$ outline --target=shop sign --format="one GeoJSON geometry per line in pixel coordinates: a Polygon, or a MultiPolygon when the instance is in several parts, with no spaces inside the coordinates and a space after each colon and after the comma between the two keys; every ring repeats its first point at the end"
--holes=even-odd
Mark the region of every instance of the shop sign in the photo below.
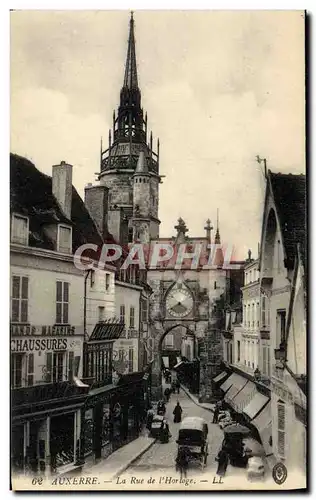
{"type": "Polygon", "coordinates": [[[290,403],[293,403],[293,397],[291,393],[284,387],[280,385],[273,382],[271,382],[271,388],[274,393],[280,398],[290,403]]]}
{"type": "Polygon", "coordinates": [[[11,352],[22,352],[45,351],[58,351],[67,350],[68,346],[67,338],[52,338],[54,339],[48,338],[40,339],[17,339],[11,340],[11,352]]]}

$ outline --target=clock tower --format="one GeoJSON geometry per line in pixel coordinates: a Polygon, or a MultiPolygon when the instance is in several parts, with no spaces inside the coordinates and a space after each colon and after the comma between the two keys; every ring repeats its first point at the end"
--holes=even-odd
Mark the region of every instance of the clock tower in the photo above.
{"type": "Polygon", "coordinates": [[[150,239],[155,239],[159,237],[159,226],[160,222],[158,217],[159,185],[161,178],[159,172],[159,139],[157,143],[156,153],[154,149],[152,132],[148,133],[148,119],[142,108],[141,93],[138,82],[138,76],[136,58],[135,23],[132,13],[129,25],[129,34],[123,83],[120,93],[120,102],[117,112],[113,112],[113,128],[109,131],[108,148],[104,150],[101,142],[99,181],[101,185],[108,189],[108,212],[107,221],[109,230],[116,240],[123,244],[137,240],[148,243],[150,239]]]}

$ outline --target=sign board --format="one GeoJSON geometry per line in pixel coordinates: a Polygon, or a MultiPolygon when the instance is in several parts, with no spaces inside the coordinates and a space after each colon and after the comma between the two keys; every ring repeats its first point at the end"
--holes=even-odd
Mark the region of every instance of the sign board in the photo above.
{"type": "Polygon", "coordinates": [[[42,338],[40,339],[15,339],[11,340],[11,352],[23,352],[46,351],[60,351],[68,349],[68,338],[42,338]]]}

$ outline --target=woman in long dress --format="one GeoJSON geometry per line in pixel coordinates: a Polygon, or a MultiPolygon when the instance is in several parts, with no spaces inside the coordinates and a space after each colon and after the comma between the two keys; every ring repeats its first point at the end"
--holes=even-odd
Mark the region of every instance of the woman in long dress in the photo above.
{"type": "Polygon", "coordinates": [[[178,423],[181,422],[182,413],[182,409],[178,401],[175,407],[173,412],[174,418],[174,423],[178,423]]]}

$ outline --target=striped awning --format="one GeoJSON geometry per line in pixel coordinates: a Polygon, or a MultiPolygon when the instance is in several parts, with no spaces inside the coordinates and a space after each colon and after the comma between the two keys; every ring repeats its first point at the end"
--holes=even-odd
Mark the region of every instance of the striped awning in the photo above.
{"type": "Polygon", "coordinates": [[[230,404],[232,404],[232,402],[235,397],[247,383],[249,381],[240,375],[234,374],[231,376],[235,378],[233,378],[233,383],[229,390],[227,392],[224,397],[224,400],[230,404]]]}
{"type": "Polygon", "coordinates": [[[238,392],[231,402],[231,406],[238,412],[240,412],[246,407],[253,397],[256,392],[256,387],[254,383],[250,381],[248,381],[241,391],[238,392]]]}
{"type": "Polygon", "coordinates": [[[261,410],[268,401],[269,399],[268,397],[258,392],[256,392],[256,393],[248,405],[243,409],[243,413],[251,419],[253,419],[261,410]]]}
{"type": "Polygon", "coordinates": [[[233,384],[233,380],[234,374],[232,374],[220,387],[220,388],[223,392],[227,392],[232,385],[233,384]]]}
{"type": "Polygon", "coordinates": [[[217,383],[222,380],[226,375],[227,377],[227,373],[225,371],[221,373],[214,378],[213,377],[213,382],[217,383]]]}
{"type": "Polygon", "coordinates": [[[260,434],[268,425],[269,425],[272,420],[271,413],[271,404],[270,401],[252,422],[252,423],[258,430],[260,434]]]}

